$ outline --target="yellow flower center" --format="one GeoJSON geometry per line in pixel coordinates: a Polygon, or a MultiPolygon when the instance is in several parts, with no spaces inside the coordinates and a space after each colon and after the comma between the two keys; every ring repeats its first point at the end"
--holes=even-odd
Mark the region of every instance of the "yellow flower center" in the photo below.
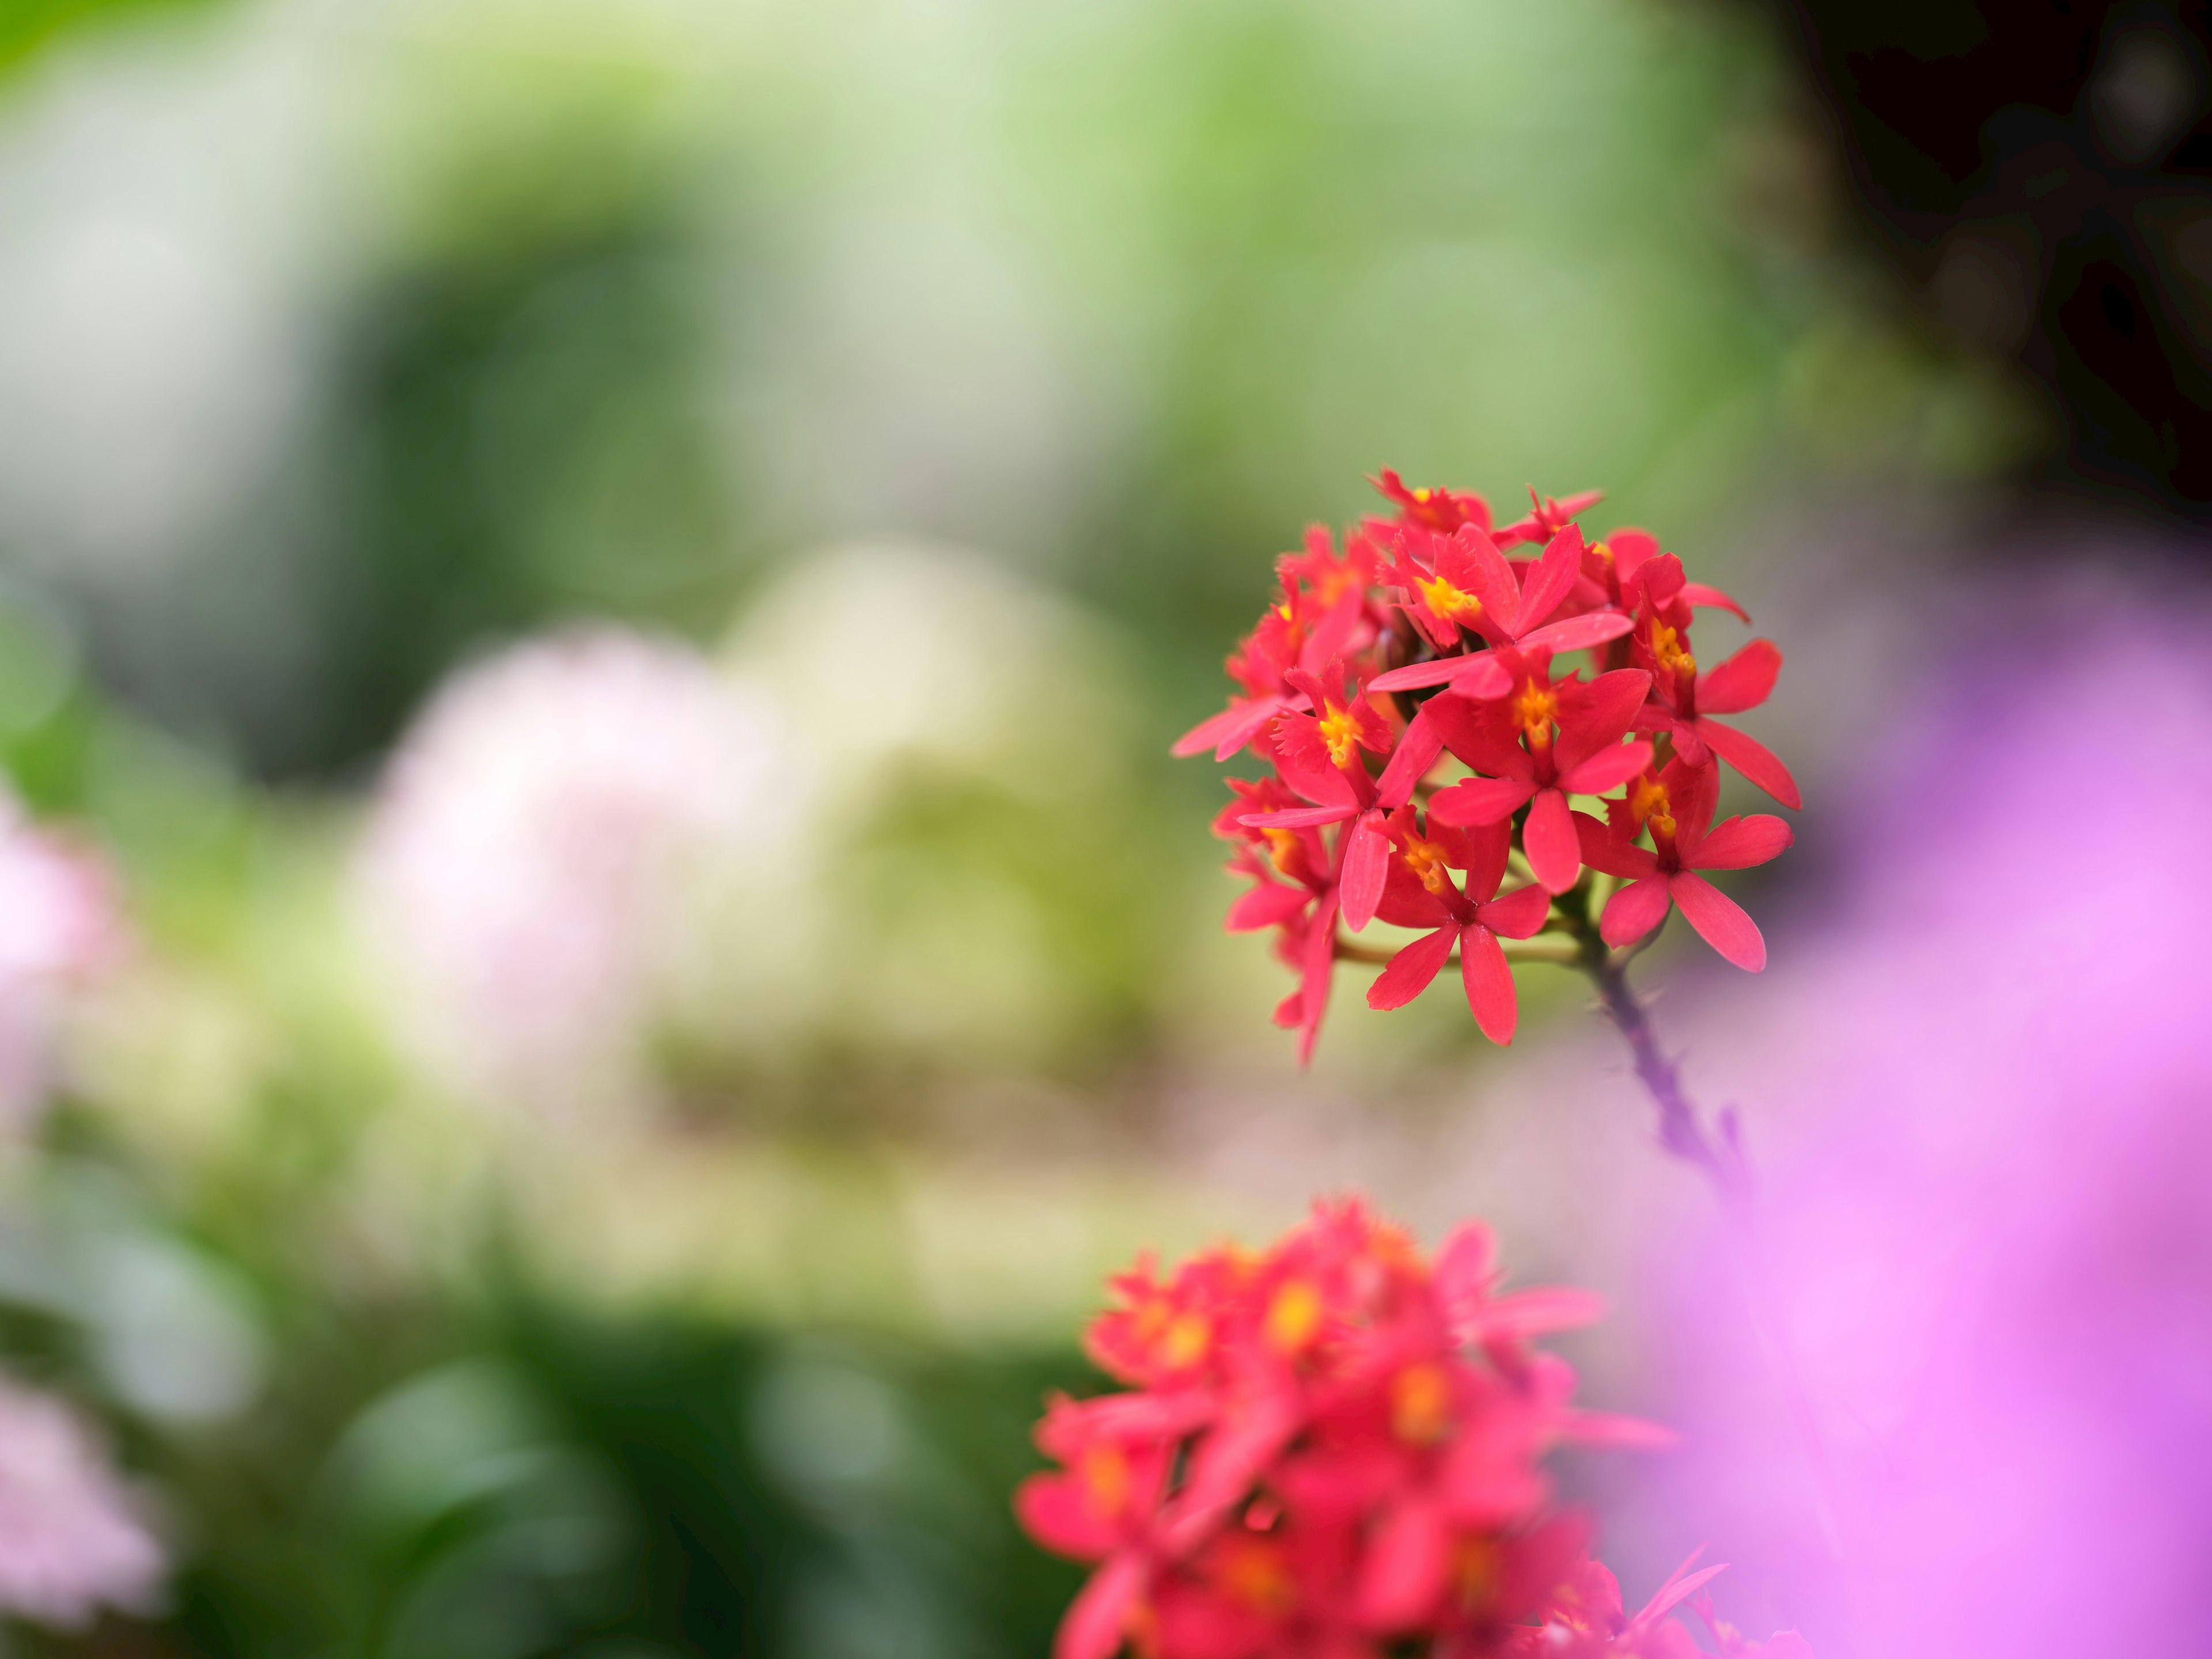
{"type": "Polygon", "coordinates": [[[1309,1346],[1319,1331],[1322,1311],[1322,1299],[1314,1286],[1306,1281],[1295,1279],[1286,1282],[1275,1292],[1265,1317],[1264,1332],[1268,1345],[1283,1354],[1296,1354],[1309,1346]]]}
{"type": "Polygon", "coordinates": [[[1350,765],[1358,744],[1358,727],[1356,720],[1348,708],[1331,703],[1319,720],[1319,728],[1334,763],[1341,769],[1350,765]]]}
{"type": "Polygon", "coordinates": [[[1479,598],[1458,588],[1443,576],[1417,578],[1416,586],[1425,605],[1433,613],[1443,619],[1453,622],[1470,621],[1480,615],[1483,607],[1479,598]]]}
{"type": "Polygon", "coordinates": [[[1212,1333],[1209,1322],[1199,1314],[1185,1312],[1175,1316],[1156,1349],[1162,1363],[1171,1370],[1182,1370],[1203,1359],[1211,1345],[1212,1333]]]}

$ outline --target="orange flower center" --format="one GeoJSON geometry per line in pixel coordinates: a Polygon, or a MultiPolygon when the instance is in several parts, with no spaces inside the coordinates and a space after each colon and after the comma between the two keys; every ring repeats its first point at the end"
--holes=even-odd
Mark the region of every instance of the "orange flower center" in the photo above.
{"type": "Polygon", "coordinates": [[[1677,677],[1694,677],[1697,672],[1697,661],[1674,628],[1655,623],[1652,632],[1651,647],[1653,656],[1662,671],[1677,677]]]}
{"type": "Polygon", "coordinates": [[[1632,787],[1629,797],[1631,812],[1639,826],[1649,824],[1656,836],[1672,837],[1676,832],[1676,823],[1673,815],[1668,792],[1664,785],[1650,779],[1638,778],[1632,787]]]}
{"type": "Polygon", "coordinates": [[[1279,826],[1266,827],[1262,831],[1269,846],[1271,860],[1279,873],[1287,876],[1293,874],[1292,867],[1299,854],[1299,842],[1295,831],[1279,826]]]}
{"type": "Polygon", "coordinates": [[[1155,1349],[1161,1363],[1171,1370],[1182,1370],[1196,1364],[1205,1357],[1211,1345],[1212,1331],[1209,1322],[1198,1314],[1186,1311],[1176,1316],[1169,1324],[1155,1349]]]}
{"type": "Polygon", "coordinates": [[[1408,834],[1403,845],[1402,856],[1407,867],[1432,895],[1443,896],[1450,884],[1444,848],[1435,843],[1408,834]]]}
{"type": "Polygon", "coordinates": [[[1393,1379],[1390,1392],[1392,1433],[1403,1443],[1419,1446],[1432,1445],[1443,1438],[1450,1425],[1450,1392],[1449,1377],[1441,1365],[1420,1362],[1401,1370],[1393,1379]]]}
{"type": "Polygon", "coordinates": [[[1496,1544],[1486,1537],[1461,1537],[1454,1545],[1450,1569],[1450,1580],[1454,1595],[1462,1607],[1471,1611],[1487,1603],[1492,1597],[1498,1576],[1498,1552],[1496,1544]]]}
{"type": "Polygon", "coordinates": [[[1130,1494],[1131,1480],[1127,1456],[1119,1447],[1101,1443],[1088,1448],[1081,1456],[1079,1471],[1092,1505],[1102,1516],[1117,1517],[1126,1506],[1130,1494]]]}
{"type": "Polygon", "coordinates": [[[1218,1580],[1228,1594],[1263,1615],[1279,1618],[1291,1611],[1297,1601],[1296,1582],[1277,1548],[1257,1540],[1237,1540],[1224,1550],[1218,1580]]]}
{"type": "Polygon", "coordinates": [[[1273,1296],[1264,1321],[1264,1334],[1268,1344],[1280,1353],[1296,1354],[1309,1346],[1320,1329],[1322,1310],[1322,1297],[1312,1285],[1302,1279],[1292,1279],[1281,1285],[1273,1296]]]}
{"type": "Polygon", "coordinates": [[[1513,702],[1515,715],[1533,749],[1548,745],[1558,708],[1557,693],[1547,687],[1540,687],[1532,679],[1526,681],[1513,702]]]}

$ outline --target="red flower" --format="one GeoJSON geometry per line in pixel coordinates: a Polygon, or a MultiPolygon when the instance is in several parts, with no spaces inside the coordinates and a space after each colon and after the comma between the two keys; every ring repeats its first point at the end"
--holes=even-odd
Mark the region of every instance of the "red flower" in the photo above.
{"type": "Polygon", "coordinates": [[[1642,595],[1636,629],[1631,638],[1631,660],[1652,674],[1651,702],[1639,722],[1639,729],[1670,733],[1679,752],[1693,764],[1705,764],[1708,748],[1784,805],[1796,809],[1802,805],[1795,781],[1779,759],[1750,737],[1710,717],[1756,708],[1769,696],[1782,665],[1781,652],[1769,641],[1755,639],[1718,666],[1700,673],[1688,639],[1691,602],[1678,560],[1662,554],[1639,570],[1636,585],[1642,595]]]}
{"type": "MultiPolygon", "coordinates": [[[[1790,805],[1798,794],[1782,762],[1720,719],[1763,702],[1780,667],[1779,652],[1760,640],[1702,672],[1688,643],[1693,610],[1712,605],[1744,613],[1726,594],[1686,581],[1680,560],[1632,527],[1588,545],[1576,520],[1598,497],[1533,498],[1530,515],[1495,533],[1483,498],[1463,491],[1410,489],[1388,469],[1375,481],[1396,515],[1367,520],[1340,544],[1320,526],[1278,562],[1279,595],[1227,664],[1237,689],[1227,707],[1184,735],[1176,752],[1253,753],[1267,775],[1231,781],[1235,797],[1215,830],[1239,845],[1228,868],[1244,886],[1224,919],[1229,931],[1267,933],[1297,985],[1275,1009],[1276,1023],[1296,1032],[1301,1064],[1311,1057],[1340,957],[1370,953],[1345,941],[1386,908],[1425,935],[1397,953],[1369,994],[1378,1008],[1408,1001],[1456,951],[1477,1024],[1499,1041],[1512,1034],[1518,1006],[1499,942],[1546,925],[1538,894],[1565,895],[1584,877],[1583,837],[1567,805],[1571,796],[1662,787],[1654,767],[1676,758],[1694,769],[1722,759],[1790,805]],[[1492,829],[1524,855],[1536,884],[1499,899],[1486,849],[1480,879],[1464,854],[1492,829]],[[1551,673],[1559,652],[1595,653],[1596,678],[1551,673]],[[1407,855],[1415,842],[1446,849],[1411,889],[1407,855]],[[1474,775],[1436,792],[1429,779],[1447,752],[1474,775]],[[1537,557],[1508,557],[1522,544],[1541,544],[1537,557]]],[[[1749,858],[1737,839],[1765,830],[1717,830],[1711,844],[1637,848],[1647,819],[1626,797],[1607,802],[1611,819],[1634,822],[1604,868],[1647,860],[1707,934],[1744,959],[1757,932],[1692,872],[1692,859],[1749,858]]],[[[1607,938],[1657,906],[1650,889],[1619,895],[1607,938]]],[[[1570,900],[1559,924],[1575,933],[1583,908],[1570,900]]]]}
{"type": "Polygon", "coordinates": [[[1574,814],[1583,863],[1631,883],[1613,894],[1601,918],[1601,933],[1606,943],[1617,948],[1643,939],[1677,906],[1696,932],[1729,962],[1755,973],[1765,966],[1765,945],[1758,927],[1741,908],[1694,872],[1747,867],[1768,861],[1791,845],[1793,836],[1785,822],[1768,815],[1732,818],[1709,828],[1717,798],[1717,770],[1711,765],[1695,768],[1678,757],[1655,777],[1648,775],[1633,783],[1612,828],[1584,814],[1574,814]],[[1631,837],[1648,829],[1654,849],[1640,848],[1631,837]]]}
{"type": "Polygon", "coordinates": [[[1200,1256],[1164,1280],[1149,1261],[1112,1282],[1118,1304],[1093,1324],[1085,1346],[1128,1390],[1049,1406],[1037,1443],[1058,1467],[1025,1482],[1015,1501],[1021,1523],[1046,1547],[1099,1565],[1060,1627],[1056,1659],[1107,1659],[1127,1644],[1152,1659],[1371,1659],[1401,1643],[1468,1659],[1506,1653],[1571,1613],[1559,1590],[1577,1577],[1586,1533],[1576,1519],[1552,1513],[1542,1457],[1560,1439],[1607,1436],[1607,1422],[1571,1409],[1572,1372],[1528,1340],[1595,1316],[1594,1299],[1565,1290],[1499,1296],[1489,1233],[1464,1227],[1429,1264],[1407,1236],[1350,1201],[1318,1206],[1311,1218],[1262,1255],[1222,1249],[1200,1256]]]}
{"type": "Polygon", "coordinates": [[[1533,486],[1528,489],[1532,503],[1531,514],[1498,532],[1498,540],[1507,546],[1520,542],[1542,542],[1550,540],[1604,497],[1601,491],[1583,491],[1560,500],[1539,496],[1533,486]]]}
{"type": "Polygon", "coordinates": [[[1425,709],[1450,752],[1480,775],[1437,793],[1431,805],[1431,817],[1446,823],[1483,825],[1502,823],[1525,804],[1529,809],[1522,837],[1530,868],[1545,888],[1556,894],[1573,886],[1583,864],[1567,800],[1570,793],[1604,794],[1644,771],[1651,757],[1650,744],[1621,742],[1643,705],[1649,677],[1638,669],[1616,671],[1586,686],[1573,679],[1556,684],[1549,678],[1547,653],[1498,654],[1511,678],[1509,696],[1483,704],[1451,694],[1433,700],[1425,709]]]}
{"type": "Polygon", "coordinates": [[[1407,489],[1395,471],[1386,467],[1369,483],[1399,507],[1399,522],[1447,535],[1466,524],[1486,532],[1492,526],[1492,513],[1485,498],[1477,493],[1437,489],[1407,489]]]}
{"type": "Polygon", "coordinates": [[[1494,897],[1506,867],[1511,833],[1504,821],[1469,832],[1431,818],[1427,839],[1417,829],[1413,809],[1406,805],[1392,814],[1387,823],[1394,854],[1379,915],[1392,925],[1432,929],[1395,955],[1367,993],[1369,1006],[1382,1011],[1400,1007],[1425,990],[1456,945],[1467,999],[1479,1028],[1495,1043],[1510,1043],[1518,1021],[1514,980],[1498,939],[1526,939],[1542,928],[1551,897],[1541,887],[1523,887],[1501,899],[1494,897]],[[1464,892],[1449,877],[1454,868],[1468,872],[1464,892]]]}
{"type": "MultiPolygon", "coordinates": [[[[1474,583],[1480,606],[1464,620],[1493,645],[1533,651],[1560,652],[1590,648],[1628,634],[1634,623],[1618,611],[1595,611],[1546,623],[1577,586],[1583,551],[1580,531],[1570,524],[1527,570],[1525,584],[1488,536],[1470,527],[1460,531],[1447,545],[1462,562],[1451,566],[1474,583]]],[[[1447,656],[1390,671],[1376,677],[1370,688],[1377,691],[1395,691],[1447,684],[1474,697],[1500,697],[1510,686],[1510,678],[1491,654],[1447,656]]]]}

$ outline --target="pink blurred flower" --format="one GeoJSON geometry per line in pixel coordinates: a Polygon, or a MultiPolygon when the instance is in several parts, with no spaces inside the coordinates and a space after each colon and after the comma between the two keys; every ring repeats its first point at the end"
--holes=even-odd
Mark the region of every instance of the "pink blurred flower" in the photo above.
{"type": "Polygon", "coordinates": [[[163,1553],[86,1424],[63,1401],[0,1379],[0,1609],[49,1626],[75,1627],[88,1623],[103,1606],[131,1610],[148,1604],[160,1587],[164,1571],[163,1553]]]}
{"type": "Polygon", "coordinates": [[[763,858],[791,823],[791,779],[780,726],[773,714],[684,644],[603,629],[525,643],[458,674],[433,700],[391,763],[361,853],[361,890],[369,920],[400,974],[402,995],[434,1049],[474,1088],[556,1106],[622,1085],[635,1060],[704,872],[763,858]]]}
{"type": "Polygon", "coordinates": [[[0,793],[0,1123],[20,1127],[44,1104],[52,1085],[58,1034],[70,994],[117,957],[124,932],[111,872],[96,853],[30,821],[12,797],[0,793]]]}

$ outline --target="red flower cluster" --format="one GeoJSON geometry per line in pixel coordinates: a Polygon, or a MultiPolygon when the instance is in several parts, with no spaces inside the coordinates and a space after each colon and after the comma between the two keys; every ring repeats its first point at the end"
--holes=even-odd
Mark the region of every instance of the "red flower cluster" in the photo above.
{"type": "MultiPolygon", "coordinates": [[[[1108,1659],[1128,1648],[1145,1659],[1363,1659],[1413,1651],[1439,1658],[1681,1659],[1699,1650],[1665,1614],[1719,1571],[1680,1573],[1634,1618],[1626,1615],[1612,1576],[1586,1556],[1583,1523],[1551,1510],[1540,1456],[1562,1439],[1650,1444],[1659,1436],[1649,1425],[1572,1408],[1573,1373],[1529,1339],[1595,1316],[1594,1297],[1559,1288],[1500,1295],[1488,1231],[1462,1227],[1429,1265],[1409,1237],[1352,1201],[1326,1205],[1264,1255],[1224,1248],[1194,1258],[1164,1280],[1147,1261],[1112,1283],[1120,1304],[1091,1326],[1087,1351],[1129,1391],[1049,1401],[1036,1440],[1060,1468],[1030,1478],[1015,1498],[1023,1525],[1046,1548],[1099,1565],[1061,1624],[1054,1659],[1108,1659]]],[[[1794,1636],[1749,1649],[1727,1632],[1723,1651],[1810,1659],[1794,1636]]]]}
{"type": "Polygon", "coordinates": [[[1790,830],[1771,815],[1711,823],[1722,762],[1790,808],[1801,803],[1788,769],[1759,743],[1719,719],[1764,702],[1781,667],[1780,652],[1763,640],[1702,671],[1689,641],[1694,611],[1716,607],[1746,615],[1725,593],[1686,580],[1680,561],[1638,529],[1587,544],[1577,521],[1599,498],[1536,499],[1529,516],[1498,529],[1480,495],[1407,487],[1387,469],[1376,486],[1398,510],[1363,521],[1339,547],[1326,527],[1308,530],[1305,550],[1279,561],[1279,595],[1226,665],[1240,693],[1176,744],[1176,754],[1255,752],[1270,769],[1257,780],[1236,778],[1215,833],[1238,844],[1231,870],[1254,884],[1229,912],[1231,931],[1276,930],[1280,954],[1301,981],[1276,1012],[1309,1057],[1326,1007],[1342,926],[1356,934],[1375,918],[1423,933],[1397,953],[1368,994],[1371,1006],[1393,1009],[1413,999],[1457,951],[1468,1004],[1486,1036],[1510,1042],[1518,1011],[1504,940],[1543,931],[1555,901],[1595,872],[1622,881],[1600,919],[1603,940],[1619,947],[1648,936],[1674,908],[1727,959],[1753,972],[1765,966],[1765,943],[1751,919],[1698,872],[1763,863],[1790,845],[1790,830]],[[1553,672],[1556,658],[1589,652],[1592,677],[1553,672]],[[1569,803],[1618,791],[1601,822],[1569,803]],[[1455,782],[1431,780],[1448,757],[1466,770],[1455,782]]]}

